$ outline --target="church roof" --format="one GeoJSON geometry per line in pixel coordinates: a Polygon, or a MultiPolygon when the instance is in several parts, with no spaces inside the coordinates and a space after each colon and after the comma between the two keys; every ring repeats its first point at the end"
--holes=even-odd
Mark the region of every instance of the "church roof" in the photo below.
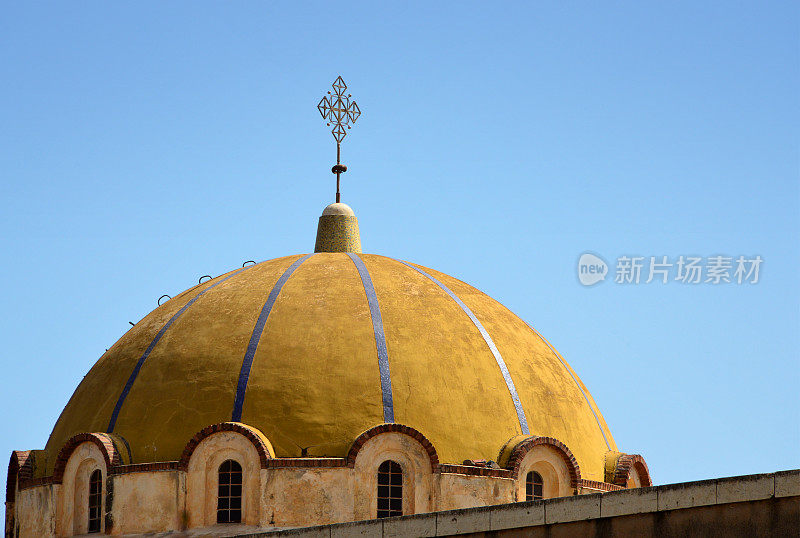
{"type": "Polygon", "coordinates": [[[242,422],[262,431],[274,448],[276,456],[345,456],[354,440],[364,431],[383,422],[397,422],[418,429],[433,443],[443,463],[460,463],[466,459],[497,460],[502,447],[519,435],[553,436],[567,445],[579,463],[584,478],[603,481],[605,452],[617,450],[610,432],[588,391],[562,357],[533,329],[497,301],[459,280],[429,268],[382,256],[349,252],[321,252],[278,258],[232,271],[189,289],[161,305],[135,325],[99,359],[79,385],[56,424],[46,447],[49,475],[57,453],[67,439],[80,432],[110,432],[126,440],[134,463],[178,460],[189,438],[206,426],[227,421],[242,422]]]}

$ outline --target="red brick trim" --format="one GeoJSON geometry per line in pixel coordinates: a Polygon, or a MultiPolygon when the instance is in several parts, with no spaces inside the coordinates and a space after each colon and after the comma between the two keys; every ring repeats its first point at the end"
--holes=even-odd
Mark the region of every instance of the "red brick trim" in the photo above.
{"type": "Polygon", "coordinates": [[[536,436],[525,440],[519,443],[513,450],[506,467],[512,471],[514,476],[518,477],[521,463],[526,454],[535,446],[544,445],[552,447],[557,450],[567,465],[570,475],[570,484],[572,488],[577,488],[581,480],[581,475],[578,463],[574,456],[566,445],[557,439],[550,437],[540,437],[536,436]]]}
{"type": "Polygon", "coordinates": [[[580,487],[588,488],[596,490],[605,491],[615,491],[624,490],[625,488],[617,485],[604,482],[582,479],[579,484],[580,487]]]}
{"type": "Polygon", "coordinates": [[[12,451],[8,467],[6,494],[6,503],[14,503],[17,483],[31,478],[33,474],[33,459],[31,455],[31,451],[12,451]]]}
{"type": "Polygon", "coordinates": [[[114,475],[118,475],[142,472],[167,471],[174,471],[179,469],[179,461],[167,461],[165,462],[143,463],[138,464],[120,465],[113,468],[109,474],[114,475]]]}
{"type": "Polygon", "coordinates": [[[629,479],[631,470],[635,468],[638,473],[642,483],[642,487],[647,487],[652,486],[652,482],[647,464],[641,455],[636,454],[632,455],[624,454],[617,460],[613,479],[613,483],[624,488],[627,487],[627,480],[629,479]]]}
{"type": "Polygon", "coordinates": [[[497,469],[467,465],[449,464],[439,464],[440,473],[451,473],[477,476],[506,478],[513,478],[513,474],[512,471],[505,469],[497,469]]]}
{"type": "Polygon", "coordinates": [[[430,441],[419,431],[411,427],[395,423],[385,423],[369,429],[357,437],[349,451],[346,459],[348,467],[354,467],[356,458],[358,453],[365,443],[371,438],[384,433],[401,433],[409,436],[418,441],[427,452],[431,463],[432,472],[439,472],[439,460],[437,452],[430,441]]]}
{"type": "Polygon", "coordinates": [[[108,434],[102,433],[82,433],[74,436],[67,441],[61,449],[56,459],[53,477],[53,483],[58,484],[62,483],[63,479],[63,475],[68,461],[74,450],[81,444],[87,442],[91,442],[98,446],[104,458],[107,472],[110,472],[113,468],[121,463],[121,457],[112,439],[108,434]]]}
{"type": "Polygon", "coordinates": [[[327,458],[321,457],[319,458],[277,458],[269,460],[268,464],[268,468],[318,468],[325,467],[329,468],[342,467],[347,467],[347,458],[327,458]]]}
{"type": "Polygon", "coordinates": [[[247,438],[255,447],[259,455],[261,468],[266,469],[271,457],[268,448],[260,436],[255,433],[255,428],[239,423],[233,422],[225,422],[217,424],[210,425],[194,435],[185,448],[178,463],[180,469],[186,471],[192,454],[199,444],[206,438],[216,433],[225,432],[235,432],[240,434],[247,438]]]}

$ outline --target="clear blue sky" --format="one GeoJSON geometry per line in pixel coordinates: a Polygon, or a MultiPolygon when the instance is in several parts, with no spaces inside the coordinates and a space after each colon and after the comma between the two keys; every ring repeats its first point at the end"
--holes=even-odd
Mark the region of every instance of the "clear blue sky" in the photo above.
{"type": "Polygon", "coordinates": [[[0,454],[43,447],[59,413],[88,368],[135,322],[155,307],[158,296],[188,289],[202,274],[216,275],[252,260],[312,251],[318,214],[333,198],[335,145],[315,106],[338,73],[344,76],[364,113],[343,144],[343,199],[357,211],[365,251],[411,260],[456,276],[495,297],[542,332],[570,362],[593,394],[623,451],[644,454],[657,484],[800,467],[800,197],[798,167],[800,73],[797,2],[432,3],[173,2],[5,3],[0,23],[0,172],[2,179],[2,338],[0,404],[4,410],[0,454]],[[757,285],[579,285],[575,262],[584,251],[596,252],[613,264],[618,256],[759,255],[765,259],[757,285]]]}

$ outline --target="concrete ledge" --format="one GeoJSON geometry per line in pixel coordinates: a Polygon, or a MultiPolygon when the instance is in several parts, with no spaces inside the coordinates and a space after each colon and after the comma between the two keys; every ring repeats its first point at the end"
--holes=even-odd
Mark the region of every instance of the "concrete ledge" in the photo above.
{"type": "Polygon", "coordinates": [[[490,512],[494,507],[491,506],[487,507],[483,507],[449,511],[436,513],[436,526],[437,536],[464,534],[479,532],[489,529],[490,525],[490,512]]]}
{"type": "Polygon", "coordinates": [[[783,471],[774,473],[775,485],[775,497],[779,497],[800,496],[800,470],[793,470],[789,471],[783,471]]]}
{"type": "Polygon", "coordinates": [[[531,501],[497,506],[490,512],[490,530],[494,531],[515,528],[544,524],[545,520],[545,514],[544,501],[531,501]]]}
{"type": "Polygon", "coordinates": [[[551,499],[545,502],[545,524],[551,524],[564,522],[577,521],[595,518],[599,518],[601,514],[601,498],[604,494],[593,494],[551,499]]]}
{"type": "Polygon", "coordinates": [[[712,505],[716,503],[716,480],[705,480],[696,482],[673,484],[657,487],[658,498],[657,511],[671,510],[701,506],[712,505]]]}
{"type": "Polygon", "coordinates": [[[404,538],[410,536],[424,538],[437,536],[436,529],[437,517],[436,513],[428,513],[410,516],[388,518],[383,520],[383,536],[387,538],[404,538]]]}
{"type": "Polygon", "coordinates": [[[641,488],[611,492],[602,495],[601,504],[600,517],[609,517],[636,514],[650,512],[654,512],[658,510],[658,490],[653,487],[641,488]]]}
{"type": "Polygon", "coordinates": [[[774,496],[775,485],[774,484],[774,475],[770,474],[763,474],[761,475],[753,475],[741,477],[725,478],[717,480],[717,504],[748,501],[765,499],[774,496]]]}
{"type": "Polygon", "coordinates": [[[330,526],[330,538],[345,538],[352,537],[381,538],[383,535],[383,520],[371,520],[367,521],[360,521],[349,523],[344,523],[330,526]]]}
{"type": "MultiPolygon", "coordinates": [[[[626,521],[636,521],[631,516],[669,522],[684,530],[681,521],[700,513],[715,514],[720,518],[714,525],[727,521],[728,513],[735,513],[737,503],[753,503],[738,508],[751,526],[768,524],[773,521],[785,528],[795,529],[800,522],[797,509],[800,505],[800,469],[769,474],[753,475],[559,498],[537,501],[446,511],[384,519],[254,534],[250,536],[291,536],[301,538],[332,538],[356,536],[369,537],[427,537],[472,534],[479,536],[515,536],[545,529],[544,525],[596,520],[588,524],[600,529],[626,521]],[[695,508],[684,513],[658,514],[657,512],[676,511],[695,508]],[[707,506],[727,505],[715,512],[707,506]],[[746,512],[754,506],[760,506],[760,512],[746,512]]],[[[565,532],[576,529],[574,524],[557,527],[565,532]]],[[[646,532],[642,526],[636,533],[646,532]]]]}
{"type": "Polygon", "coordinates": [[[255,538],[276,536],[298,538],[330,538],[332,525],[326,525],[320,526],[302,528],[285,530],[242,535],[238,536],[246,536],[255,538]]]}

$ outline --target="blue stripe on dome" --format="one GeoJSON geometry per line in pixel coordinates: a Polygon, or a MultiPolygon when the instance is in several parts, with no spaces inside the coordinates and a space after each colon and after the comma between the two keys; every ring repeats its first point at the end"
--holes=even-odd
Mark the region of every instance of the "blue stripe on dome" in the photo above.
{"type": "Polygon", "coordinates": [[[499,351],[488,333],[484,327],[467,305],[444,284],[434,277],[423,270],[402,260],[395,260],[415,270],[425,276],[437,285],[452,298],[472,321],[479,331],[494,357],[500,369],[513,401],[514,406],[516,410],[522,434],[526,435],[530,434],[526,416],[510,373],[499,351]]]}
{"type": "Polygon", "coordinates": [[[362,281],[368,301],[377,351],[382,395],[383,414],[385,423],[394,423],[394,418],[393,400],[387,347],[381,314],[375,289],[368,271],[362,259],[354,253],[346,253],[356,266],[362,281]]]}
{"type": "Polygon", "coordinates": [[[581,386],[578,380],[568,366],[566,362],[548,341],[534,328],[526,322],[526,324],[554,354],[571,377],[586,401],[597,423],[608,449],[611,450],[610,444],[596,412],[590,401],[588,396],[581,386]]]}
{"type": "Polygon", "coordinates": [[[255,353],[268,318],[281,290],[293,272],[306,260],[314,254],[307,254],[292,263],[281,276],[271,290],[257,320],[245,353],[238,381],[233,410],[232,415],[232,421],[237,422],[241,421],[243,407],[249,376],[255,353]]]}
{"type": "Polygon", "coordinates": [[[201,291],[181,308],[166,322],[153,339],[137,362],[122,392],[119,397],[111,416],[107,430],[107,433],[112,433],[124,402],[144,363],[165,333],[174,322],[205,293],[244,270],[254,265],[241,268],[219,281],[201,291]]]}

